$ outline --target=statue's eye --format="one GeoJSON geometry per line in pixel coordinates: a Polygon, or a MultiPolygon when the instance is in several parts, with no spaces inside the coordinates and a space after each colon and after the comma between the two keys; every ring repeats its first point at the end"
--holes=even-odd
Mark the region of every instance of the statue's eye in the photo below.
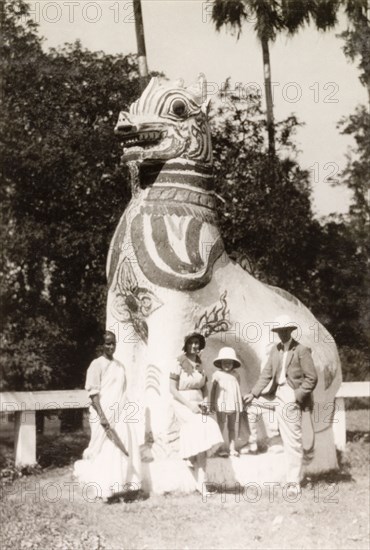
{"type": "Polygon", "coordinates": [[[175,99],[171,105],[171,109],[172,113],[179,117],[184,117],[187,113],[187,106],[185,102],[181,99],[175,99]]]}

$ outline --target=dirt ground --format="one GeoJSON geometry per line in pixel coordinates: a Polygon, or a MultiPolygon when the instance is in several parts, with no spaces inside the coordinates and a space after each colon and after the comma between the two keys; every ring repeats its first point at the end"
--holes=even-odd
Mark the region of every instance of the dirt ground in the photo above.
{"type": "Polygon", "coordinates": [[[3,453],[1,550],[38,549],[106,550],[213,549],[369,549],[369,409],[347,412],[347,431],[348,443],[346,453],[342,455],[340,470],[308,481],[299,500],[289,503],[278,488],[271,492],[266,486],[259,495],[255,492],[218,494],[205,498],[198,494],[153,496],[141,495],[139,500],[131,502],[119,502],[107,505],[99,501],[92,502],[94,495],[83,492],[80,487],[73,484],[71,463],[78,458],[88,439],[88,435],[55,437],[47,434],[41,438],[42,460],[43,469],[38,473],[17,478],[10,482],[11,471],[8,440],[0,442],[0,449],[3,453]]]}

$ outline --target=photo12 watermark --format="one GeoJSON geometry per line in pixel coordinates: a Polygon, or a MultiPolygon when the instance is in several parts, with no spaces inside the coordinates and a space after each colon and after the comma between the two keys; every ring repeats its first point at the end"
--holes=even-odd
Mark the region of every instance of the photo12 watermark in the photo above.
{"type": "MultiPolygon", "coordinates": [[[[259,483],[251,481],[243,485],[237,481],[233,484],[207,482],[203,484],[201,497],[202,503],[207,503],[211,499],[218,499],[222,504],[232,501],[236,503],[257,503],[264,499],[270,503],[283,500],[289,503],[298,503],[302,498],[302,489],[300,485],[292,482],[283,484],[276,481],[270,481],[259,483]]],[[[306,487],[314,503],[339,504],[338,492],[339,494],[339,485],[336,483],[323,483],[309,483],[306,487]]]]}
{"type": "Polygon", "coordinates": [[[80,24],[83,22],[89,24],[96,24],[100,22],[104,22],[108,24],[127,24],[131,25],[135,23],[134,4],[132,0],[61,0],[37,0],[30,2],[30,9],[27,15],[21,15],[24,20],[31,18],[37,24],[43,23],[44,24],[54,25],[59,23],[68,24],[80,24]]]}
{"type": "Polygon", "coordinates": [[[117,482],[109,487],[109,495],[106,495],[99,483],[94,482],[80,483],[77,481],[63,481],[59,482],[53,481],[46,482],[38,481],[21,480],[8,485],[2,485],[0,488],[0,495],[3,500],[10,499],[19,498],[21,504],[32,503],[56,503],[62,500],[68,501],[72,503],[82,499],[88,503],[94,503],[108,496],[123,495],[123,496],[135,493],[141,490],[140,484],[133,482],[129,482],[122,484],[117,482]]]}

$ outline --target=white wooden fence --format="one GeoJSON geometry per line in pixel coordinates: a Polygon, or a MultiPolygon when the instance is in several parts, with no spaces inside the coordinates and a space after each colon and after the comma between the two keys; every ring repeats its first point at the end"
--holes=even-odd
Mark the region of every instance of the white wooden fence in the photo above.
{"type": "Polygon", "coordinates": [[[343,382],[336,395],[335,404],[335,418],[337,422],[333,424],[334,437],[336,448],[341,451],[345,451],[346,441],[346,429],[345,406],[345,398],[364,397],[370,397],[370,381],[365,382],[343,382]]]}
{"type": "MultiPolygon", "coordinates": [[[[0,393],[0,413],[13,413],[15,417],[15,433],[14,437],[15,447],[15,462],[16,466],[32,465],[36,463],[36,411],[71,409],[86,409],[89,405],[89,398],[86,390],[62,390],[56,391],[14,392],[6,392],[0,393]]],[[[336,396],[335,418],[336,422],[332,422],[335,442],[337,449],[342,451],[345,449],[346,439],[345,398],[358,397],[370,397],[370,382],[343,382],[336,396]]]]}
{"type": "MultiPolygon", "coordinates": [[[[0,411],[3,413],[13,413],[15,417],[14,446],[15,450],[15,462],[16,466],[34,465],[36,462],[36,411],[53,411],[67,409],[84,409],[88,407],[90,401],[87,391],[83,390],[60,390],[58,391],[11,392],[4,392],[0,393],[0,411]]],[[[6,421],[4,417],[1,421],[6,421]]]]}

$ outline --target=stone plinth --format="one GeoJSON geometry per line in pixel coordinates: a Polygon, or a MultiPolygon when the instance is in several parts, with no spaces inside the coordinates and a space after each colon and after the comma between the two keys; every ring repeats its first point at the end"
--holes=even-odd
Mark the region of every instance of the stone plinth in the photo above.
{"type": "MultiPolygon", "coordinates": [[[[242,455],[238,457],[221,458],[217,457],[207,459],[207,472],[211,490],[241,490],[247,485],[257,484],[263,488],[275,482],[285,485],[285,457],[283,452],[267,452],[254,455],[242,455]]],[[[190,493],[196,491],[196,479],[182,459],[170,458],[143,463],[143,489],[154,494],[162,494],[168,492],[177,492],[190,493]]],[[[305,466],[303,474],[309,475],[331,470],[337,468],[337,459],[333,439],[333,433],[331,428],[325,431],[316,434],[315,443],[315,451],[313,460],[305,466]]]]}

